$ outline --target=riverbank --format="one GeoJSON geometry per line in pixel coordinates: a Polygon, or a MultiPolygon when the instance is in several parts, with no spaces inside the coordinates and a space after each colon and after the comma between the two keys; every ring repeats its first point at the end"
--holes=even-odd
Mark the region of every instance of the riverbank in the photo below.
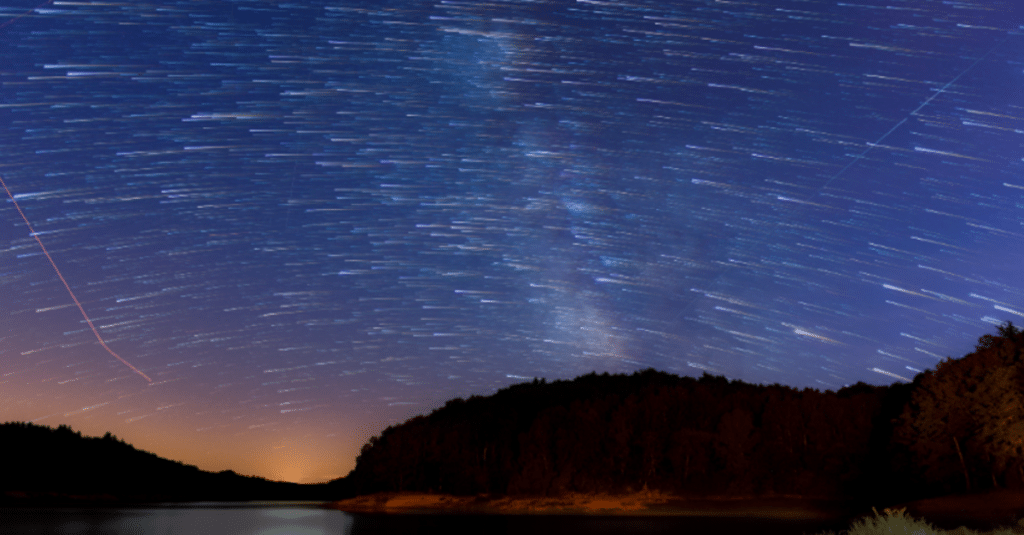
{"type": "Polygon", "coordinates": [[[517,515],[589,515],[741,517],[805,520],[829,519],[847,516],[860,512],[846,503],[795,496],[784,496],[767,498],[743,497],[713,497],[691,498],[650,491],[625,494],[582,494],[572,493],[556,497],[539,497],[521,496],[511,497],[459,496],[423,493],[380,493],[329,503],[328,507],[352,513],[389,514],[494,514],[517,515]]]}
{"type": "Polygon", "coordinates": [[[1024,533],[1024,522],[1018,524],[1018,520],[1024,517],[1024,491],[998,490],[974,495],[958,495],[918,500],[899,504],[861,504],[796,496],[760,497],[686,497],[656,492],[641,492],[626,494],[569,494],[557,497],[522,497],[455,496],[425,493],[380,493],[329,503],[324,506],[352,513],[377,514],[449,514],[647,516],[734,517],[786,520],[852,521],[863,516],[873,516],[872,506],[881,512],[886,508],[894,510],[905,508],[907,516],[924,520],[942,530],[954,530],[961,525],[981,533],[1004,527],[1021,525],[1020,532],[1024,533]]]}

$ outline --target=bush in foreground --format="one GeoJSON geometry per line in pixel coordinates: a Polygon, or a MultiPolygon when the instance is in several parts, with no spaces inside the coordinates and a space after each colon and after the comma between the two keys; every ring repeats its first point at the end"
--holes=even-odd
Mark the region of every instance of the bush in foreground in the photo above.
{"type": "MultiPolygon", "coordinates": [[[[873,517],[866,517],[859,519],[852,524],[849,530],[842,531],[839,535],[981,535],[977,532],[962,526],[953,530],[945,530],[937,528],[925,521],[905,515],[905,508],[896,510],[892,509],[884,509],[884,516],[872,507],[875,514],[873,517]]],[[[994,531],[984,533],[983,535],[1015,535],[1024,534],[1024,520],[1020,520],[1015,526],[998,529],[994,531]]],[[[820,535],[835,535],[834,532],[828,531],[820,535]]]]}

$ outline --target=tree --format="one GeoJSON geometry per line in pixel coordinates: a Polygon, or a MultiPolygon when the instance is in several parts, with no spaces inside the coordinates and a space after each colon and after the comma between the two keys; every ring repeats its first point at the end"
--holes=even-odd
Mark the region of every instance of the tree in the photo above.
{"type": "Polygon", "coordinates": [[[683,428],[674,432],[670,440],[667,455],[678,482],[678,488],[685,491],[705,491],[711,471],[710,466],[716,437],[714,433],[693,429],[683,428]]]}
{"type": "Polygon", "coordinates": [[[723,416],[717,428],[716,454],[724,466],[724,474],[729,482],[730,490],[742,492],[750,490],[753,482],[749,478],[750,457],[753,445],[757,442],[751,413],[748,409],[736,408],[723,416]]]}
{"type": "Polygon", "coordinates": [[[968,409],[972,402],[970,394],[977,386],[977,380],[972,378],[964,371],[966,367],[950,359],[939,363],[934,372],[926,371],[900,419],[899,425],[894,434],[894,441],[909,448],[914,464],[920,469],[925,480],[930,483],[949,483],[957,473],[962,473],[966,490],[971,490],[971,478],[962,454],[961,441],[969,437],[973,430],[968,409]]]}
{"type": "Polygon", "coordinates": [[[1001,345],[1005,342],[1014,343],[1024,332],[1014,326],[1010,320],[997,327],[998,336],[987,334],[979,338],[979,342],[976,346],[976,351],[979,351],[1001,345]]]}
{"type": "Polygon", "coordinates": [[[985,474],[995,487],[1008,469],[1016,468],[1024,481],[1024,467],[1020,463],[1020,453],[1024,444],[1024,394],[1021,390],[1020,349],[1024,341],[1020,331],[1008,322],[998,329],[999,336],[982,335],[974,352],[958,360],[948,358],[932,370],[919,375],[911,399],[898,420],[893,440],[908,449],[914,462],[928,483],[950,485],[956,474],[962,476],[965,488],[970,492],[974,478],[985,474]]]}
{"type": "Polygon", "coordinates": [[[1013,467],[1019,472],[1024,471],[1020,461],[1024,444],[1024,397],[1018,369],[1011,367],[1000,367],[990,374],[984,386],[984,396],[978,399],[978,405],[975,415],[978,429],[975,438],[978,448],[990,466],[990,471],[994,486],[998,486],[997,477],[1013,467]]]}

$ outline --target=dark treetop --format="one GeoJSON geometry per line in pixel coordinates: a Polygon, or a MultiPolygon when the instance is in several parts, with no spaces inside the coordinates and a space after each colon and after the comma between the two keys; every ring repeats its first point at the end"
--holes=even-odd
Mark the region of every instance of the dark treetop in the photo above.
{"type": "Polygon", "coordinates": [[[679,375],[713,374],[754,383],[825,389],[908,380],[950,354],[964,354],[976,332],[1024,313],[1019,267],[1022,263],[1024,39],[1018,1],[901,0],[726,2],[707,0],[517,0],[486,2],[445,0],[49,2],[10,0],[0,9],[0,174],[36,232],[33,237],[11,201],[0,203],[0,382],[9,402],[0,403],[0,419],[71,425],[97,435],[109,430],[152,452],[205,467],[291,480],[326,480],[346,474],[364,441],[389,425],[431,410],[452,397],[485,394],[532,377],[569,378],[591,372],[629,373],[651,367],[679,375]],[[44,243],[68,284],[65,288],[34,238],[44,243]],[[111,350],[154,381],[150,383],[101,347],[97,333],[111,350]],[[68,293],[71,288],[96,329],[95,335],[68,293]]]}

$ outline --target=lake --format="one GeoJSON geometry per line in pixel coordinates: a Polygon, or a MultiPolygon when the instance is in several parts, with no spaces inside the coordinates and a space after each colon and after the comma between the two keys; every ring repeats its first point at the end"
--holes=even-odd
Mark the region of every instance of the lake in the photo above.
{"type": "Polygon", "coordinates": [[[37,507],[0,508],[0,535],[51,534],[81,535],[92,534],[117,535],[355,535],[379,534],[428,535],[495,534],[564,535],[568,533],[705,535],[727,533],[769,535],[813,535],[828,529],[838,532],[849,527],[847,522],[772,520],[741,518],[666,517],[431,515],[355,515],[318,507],[313,502],[244,502],[240,503],[202,503],[168,504],[132,507],[44,508],[37,507]]]}

